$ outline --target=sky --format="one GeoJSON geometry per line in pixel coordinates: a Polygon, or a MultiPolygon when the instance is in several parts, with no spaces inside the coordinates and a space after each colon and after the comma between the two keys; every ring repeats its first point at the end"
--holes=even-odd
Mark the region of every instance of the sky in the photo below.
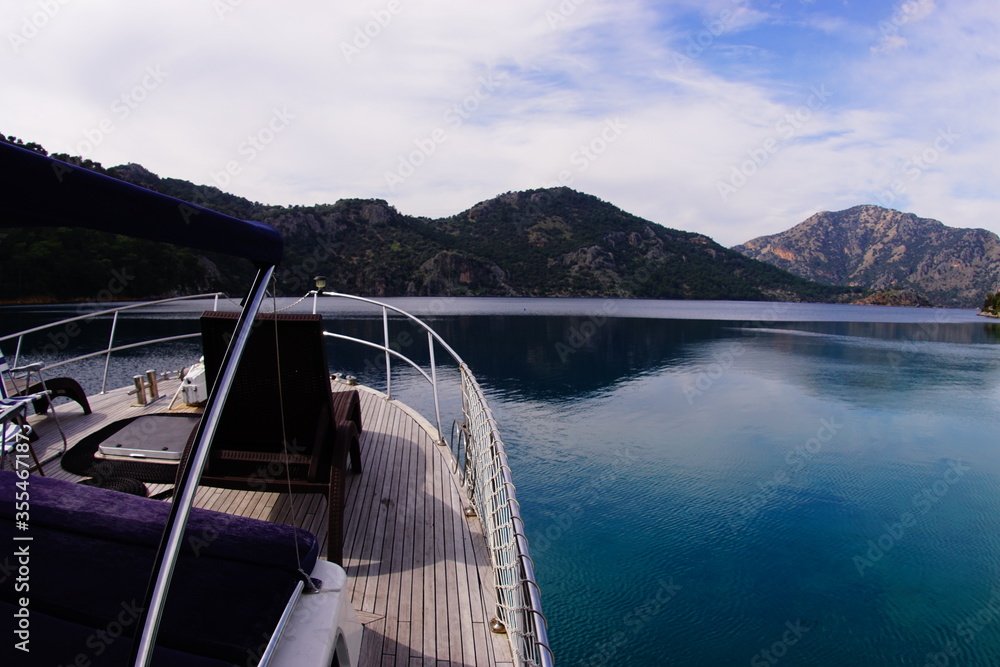
{"type": "Polygon", "coordinates": [[[678,0],[657,2],[625,0],[371,0],[346,1],[180,0],[159,3],[108,0],[0,1],[0,133],[113,166],[134,161],[159,175],[217,187],[262,203],[312,205],[347,198],[383,198],[404,214],[435,218],[453,215],[503,192],[566,185],[666,227],[702,233],[727,246],[788,229],[816,212],[872,203],[936,219],[954,227],[982,227],[999,233],[1000,6],[993,0],[678,0]]]}

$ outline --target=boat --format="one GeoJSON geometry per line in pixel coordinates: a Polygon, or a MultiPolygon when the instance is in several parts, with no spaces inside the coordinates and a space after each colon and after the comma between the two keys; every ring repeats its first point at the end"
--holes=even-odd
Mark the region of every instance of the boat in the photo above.
{"type": "MultiPolygon", "coordinates": [[[[267,306],[266,292],[283,254],[280,234],[268,225],[238,219],[12,145],[1,143],[6,209],[0,227],[77,227],[115,233],[240,257],[253,263],[257,274],[238,306],[216,293],[121,305],[1,336],[0,349],[10,355],[9,369],[38,373],[48,403],[13,402],[4,412],[4,454],[0,480],[0,604],[9,623],[1,663],[17,665],[389,665],[552,665],[546,623],[504,444],[486,397],[467,364],[429,325],[398,308],[366,298],[325,291],[322,281],[296,305],[307,313],[267,306]],[[109,367],[126,349],[201,337],[204,359],[192,358],[189,369],[137,369],[131,385],[108,388],[109,367]],[[138,310],[169,307],[187,300],[207,306],[198,331],[138,342],[115,339],[119,323],[138,310]],[[366,346],[385,361],[385,388],[360,385],[348,370],[331,375],[324,352],[326,340],[366,346]],[[341,333],[315,313],[319,299],[345,299],[375,310],[384,325],[382,340],[363,340],[341,333]],[[92,351],[30,365],[31,340],[49,340],[82,327],[108,326],[107,344],[92,351]],[[434,415],[426,417],[394,396],[392,367],[410,366],[425,380],[434,415]],[[104,366],[100,389],[81,397],[53,392],[44,382],[94,363],[104,366]],[[428,367],[415,362],[390,343],[390,323],[404,321],[426,332],[428,367]],[[439,387],[456,387],[457,417],[448,427],[439,387]],[[276,452],[258,444],[279,437],[276,452]]],[[[8,379],[12,394],[24,389],[15,375],[8,379]]]]}

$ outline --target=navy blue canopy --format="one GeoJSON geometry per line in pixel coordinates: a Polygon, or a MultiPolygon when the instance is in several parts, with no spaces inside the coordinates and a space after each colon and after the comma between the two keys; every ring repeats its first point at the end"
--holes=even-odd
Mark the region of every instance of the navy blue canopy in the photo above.
{"type": "Polygon", "coordinates": [[[283,250],[282,238],[276,229],[262,223],[241,220],[86,169],[62,162],[7,143],[0,144],[0,227],[81,227],[237,256],[268,266],[280,263],[283,250]]]}

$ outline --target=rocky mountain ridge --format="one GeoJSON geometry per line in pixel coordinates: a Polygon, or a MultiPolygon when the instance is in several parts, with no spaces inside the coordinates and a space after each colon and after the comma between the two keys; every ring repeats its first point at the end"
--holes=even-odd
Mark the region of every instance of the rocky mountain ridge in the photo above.
{"type": "Polygon", "coordinates": [[[995,291],[1000,283],[1000,236],[982,229],[949,228],[939,221],[873,205],[862,205],[836,212],[820,212],[785,232],[756,238],[733,248],[749,257],[764,261],[803,277],[833,285],[851,285],[880,290],[895,288],[920,293],[937,306],[970,307],[981,305],[985,293],[995,291]]]}

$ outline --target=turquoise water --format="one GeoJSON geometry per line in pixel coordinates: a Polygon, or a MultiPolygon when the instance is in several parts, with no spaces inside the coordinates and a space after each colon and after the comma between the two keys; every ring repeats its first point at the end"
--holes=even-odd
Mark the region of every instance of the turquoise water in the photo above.
{"type": "MultiPolygon", "coordinates": [[[[962,620],[988,604],[997,581],[1000,486],[995,409],[997,364],[988,345],[910,353],[894,366],[880,342],[769,333],[751,340],[727,338],[691,340],[660,366],[563,405],[510,413],[536,417],[529,423],[507,418],[521,495],[531,499],[525,519],[541,536],[533,540],[557,649],[569,664],[753,664],[771,646],[785,664],[921,664],[959,638],[962,620]],[[665,581],[681,589],[643,624],[635,620],[665,581]],[[779,646],[788,623],[809,629],[794,646],[779,646]],[[713,380],[711,367],[730,357],[733,365],[713,380]]],[[[974,643],[961,643],[963,664],[998,664],[997,628],[987,627],[974,643]]]]}
{"type": "Polygon", "coordinates": [[[953,311],[922,311],[923,322],[905,322],[900,312],[810,307],[819,322],[570,317],[468,317],[442,324],[485,384],[505,434],[559,663],[571,665],[997,665],[1000,661],[1000,429],[1000,356],[992,323],[953,311]]]}
{"type": "MultiPolygon", "coordinates": [[[[434,325],[473,368],[490,399],[505,437],[558,663],[567,665],[1000,665],[1000,360],[997,325],[964,311],[837,306],[581,300],[399,300],[406,308],[430,316],[434,325]]],[[[335,370],[352,369],[365,381],[380,384],[379,359],[333,346],[330,353],[335,370]]],[[[326,317],[345,316],[350,331],[379,331],[382,323],[326,305],[326,317]]],[[[392,380],[402,399],[420,404],[413,375],[400,369],[392,380]]],[[[6,309],[3,329],[38,313],[6,309]]],[[[165,310],[147,326],[170,328],[176,313],[165,310]]],[[[419,358],[420,337],[396,338],[419,358]]],[[[197,349],[178,346],[178,360],[197,349]]]]}

